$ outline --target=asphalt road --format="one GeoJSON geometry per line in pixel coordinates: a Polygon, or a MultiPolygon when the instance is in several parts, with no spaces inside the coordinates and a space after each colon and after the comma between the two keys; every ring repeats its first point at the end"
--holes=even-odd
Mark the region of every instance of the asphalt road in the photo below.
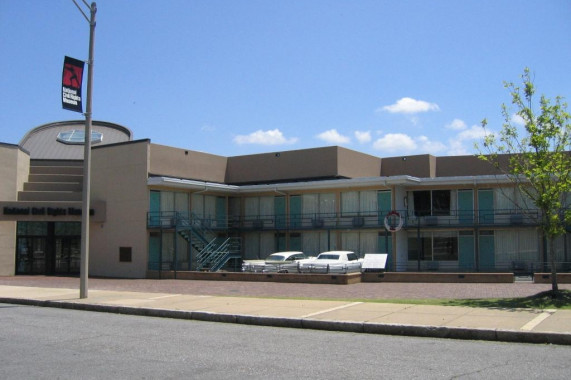
{"type": "Polygon", "coordinates": [[[0,304],[0,356],[3,360],[0,369],[0,378],[9,379],[99,379],[103,378],[126,379],[190,378],[205,379],[311,379],[334,378],[357,379],[389,378],[394,379],[450,379],[454,378],[473,379],[489,378],[566,379],[571,371],[571,347],[563,346],[516,344],[401,337],[252,326],[154,318],[4,304],[0,304]]]}

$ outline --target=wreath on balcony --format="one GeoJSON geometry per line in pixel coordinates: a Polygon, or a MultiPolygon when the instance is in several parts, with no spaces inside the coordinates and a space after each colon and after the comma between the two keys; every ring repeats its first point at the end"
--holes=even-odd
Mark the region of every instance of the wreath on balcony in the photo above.
{"type": "Polygon", "coordinates": [[[385,217],[384,220],[384,224],[386,229],[391,232],[395,232],[400,231],[403,225],[403,219],[400,214],[396,211],[392,210],[394,211],[390,211],[385,217]],[[395,222],[396,219],[396,224],[395,222]]]}

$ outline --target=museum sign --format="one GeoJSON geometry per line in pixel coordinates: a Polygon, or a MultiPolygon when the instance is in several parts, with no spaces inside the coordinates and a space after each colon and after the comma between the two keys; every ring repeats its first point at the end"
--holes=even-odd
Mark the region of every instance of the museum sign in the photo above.
{"type": "MultiPolygon", "coordinates": [[[[20,221],[77,221],[81,220],[82,211],[81,202],[58,202],[57,206],[52,203],[28,202],[18,201],[20,202],[0,202],[0,220],[5,221],[11,220],[20,221]]],[[[101,222],[105,221],[105,202],[92,202],[90,210],[90,214],[92,222],[101,222]]]]}

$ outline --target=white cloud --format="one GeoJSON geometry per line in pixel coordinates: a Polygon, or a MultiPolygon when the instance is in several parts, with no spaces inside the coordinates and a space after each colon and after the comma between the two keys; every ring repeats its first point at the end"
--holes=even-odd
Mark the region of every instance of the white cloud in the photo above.
{"type": "Polygon", "coordinates": [[[362,144],[370,142],[372,140],[371,133],[370,131],[355,131],[355,138],[362,144]]]}
{"type": "Polygon", "coordinates": [[[440,109],[437,104],[415,99],[407,97],[405,97],[398,100],[395,104],[384,106],[379,109],[381,111],[385,111],[391,113],[400,113],[411,114],[423,112],[434,111],[439,111],[440,109]]]}
{"type": "MultiPolygon", "coordinates": [[[[373,144],[373,148],[380,151],[391,154],[408,154],[415,153],[419,154],[446,155],[470,155],[475,153],[474,148],[474,143],[482,140],[489,131],[487,133],[480,125],[473,125],[473,126],[458,130],[457,134],[445,142],[437,141],[425,135],[412,136],[402,133],[388,133],[375,140],[373,144]]],[[[453,124],[458,128],[465,123],[457,119],[449,125],[453,124]]]]}
{"type": "Polygon", "coordinates": [[[447,129],[456,130],[463,130],[467,128],[467,126],[463,120],[459,119],[454,119],[453,121],[445,126],[447,129]]]}
{"type": "Polygon", "coordinates": [[[429,138],[425,136],[421,136],[416,139],[418,144],[420,147],[419,151],[426,153],[433,154],[435,154],[443,151],[446,149],[446,145],[438,141],[433,141],[429,140],[429,138]]]}
{"type": "Polygon", "coordinates": [[[339,134],[337,130],[336,129],[332,129],[327,131],[326,131],[317,135],[317,138],[331,144],[347,144],[351,141],[349,137],[339,134]]]}
{"type": "Polygon", "coordinates": [[[517,114],[513,114],[511,118],[511,122],[519,126],[525,126],[525,121],[521,116],[517,114]]]}
{"type": "Polygon", "coordinates": [[[459,133],[454,137],[450,139],[447,152],[448,155],[464,155],[475,154],[473,144],[477,142],[481,142],[484,137],[490,132],[485,130],[480,126],[474,125],[468,129],[464,130],[459,133]]]}
{"type": "Polygon", "coordinates": [[[457,135],[457,139],[461,141],[472,140],[482,139],[487,133],[485,129],[482,127],[477,125],[473,125],[470,129],[465,130],[461,132],[457,135]]]}
{"type": "Polygon", "coordinates": [[[426,136],[422,135],[414,138],[406,134],[398,133],[388,134],[376,140],[373,144],[373,149],[391,153],[410,153],[417,152],[420,154],[433,154],[435,155],[446,150],[447,146],[440,142],[431,140],[426,136]]]}
{"type": "Polygon", "coordinates": [[[417,145],[412,138],[405,134],[399,133],[390,133],[376,140],[373,145],[374,149],[391,152],[409,152],[413,151],[417,149],[417,145]]]}
{"type": "Polygon", "coordinates": [[[299,140],[296,138],[285,138],[282,132],[278,129],[264,131],[259,130],[248,135],[239,135],[234,138],[234,142],[241,145],[244,144],[277,145],[294,144],[299,140]]]}
{"type": "Polygon", "coordinates": [[[450,139],[447,154],[453,156],[469,155],[470,153],[466,147],[462,142],[458,140],[450,139]]]}

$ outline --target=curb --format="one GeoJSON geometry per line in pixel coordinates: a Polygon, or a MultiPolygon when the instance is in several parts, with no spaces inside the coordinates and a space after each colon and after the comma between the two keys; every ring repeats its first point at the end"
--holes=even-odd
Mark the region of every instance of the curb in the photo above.
{"type": "Polygon", "coordinates": [[[384,324],[365,322],[359,322],[280,317],[273,317],[216,313],[200,311],[190,311],[117,306],[60,301],[25,299],[0,297],[0,303],[14,304],[75,310],[165,318],[262,326],[321,330],[357,333],[450,339],[542,344],[571,345],[571,334],[564,333],[506,330],[418,325],[384,324]]]}

